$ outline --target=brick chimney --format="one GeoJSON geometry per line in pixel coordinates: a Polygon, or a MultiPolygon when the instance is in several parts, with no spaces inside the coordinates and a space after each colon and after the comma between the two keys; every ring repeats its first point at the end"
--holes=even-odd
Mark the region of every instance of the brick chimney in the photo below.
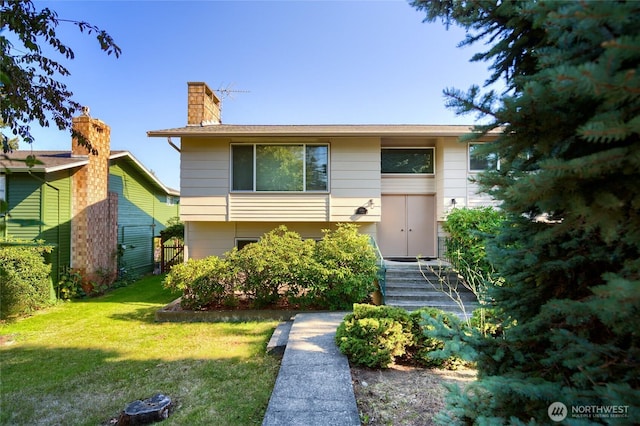
{"type": "Polygon", "coordinates": [[[208,125],[221,123],[221,109],[220,100],[213,91],[209,88],[207,84],[203,82],[188,82],[188,118],[187,125],[208,125]]]}
{"type": "Polygon", "coordinates": [[[108,192],[110,145],[110,127],[100,120],[90,117],[88,108],[83,108],[83,116],[73,118],[72,123],[74,131],[83,135],[91,144],[91,150],[79,143],[77,138],[72,139],[72,156],[87,158],[88,164],[80,168],[72,177],[73,192],[72,199],[73,216],[72,221],[71,266],[82,273],[88,281],[110,285],[117,276],[117,260],[115,255],[117,251],[117,194],[108,192]]]}

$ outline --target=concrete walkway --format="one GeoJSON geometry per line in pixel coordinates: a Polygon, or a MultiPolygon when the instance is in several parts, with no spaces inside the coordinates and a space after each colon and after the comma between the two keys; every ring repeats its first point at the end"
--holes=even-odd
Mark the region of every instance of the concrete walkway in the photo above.
{"type": "Polygon", "coordinates": [[[278,375],[263,422],[263,426],[311,425],[316,426],[361,426],[352,384],[350,370],[347,357],[340,353],[335,343],[335,333],[346,312],[332,312],[330,313],[311,313],[297,314],[291,328],[278,375]]]}

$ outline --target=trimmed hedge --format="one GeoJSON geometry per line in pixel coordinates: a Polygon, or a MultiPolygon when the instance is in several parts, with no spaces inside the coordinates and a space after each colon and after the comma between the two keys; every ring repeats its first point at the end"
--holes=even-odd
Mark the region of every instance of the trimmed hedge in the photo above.
{"type": "Polygon", "coordinates": [[[387,368],[394,363],[395,359],[405,354],[407,346],[412,345],[414,338],[412,332],[412,324],[409,314],[404,310],[399,308],[386,306],[377,306],[362,304],[354,304],[352,313],[346,315],[343,321],[338,327],[336,333],[336,342],[341,352],[348,356],[350,360],[356,364],[372,368],[387,368]]]}
{"type": "Polygon", "coordinates": [[[35,245],[31,242],[25,242],[21,245],[12,242],[11,245],[0,245],[0,318],[5,319],[12,316],[23,315],[51,305],[55,299],[51,277],[51,265],[45,263],[44,254],[51,252],[51,247],[40,245],[35,245]]]}

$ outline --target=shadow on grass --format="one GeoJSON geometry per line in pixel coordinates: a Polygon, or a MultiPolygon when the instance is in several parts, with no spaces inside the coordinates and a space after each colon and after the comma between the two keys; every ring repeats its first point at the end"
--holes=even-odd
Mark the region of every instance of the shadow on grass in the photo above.
{"type": "Polygon", "coordinates": [[[163,305],[167,304],[176,299],[180,294],[164,288],[163,283],[164,275],[149,275],[127,286],[110,290],[105,295],[94,297],[88,297],[78,302],[79,303],[145,303],[163,305]]]}
{"type": "Polygon", "coordinates": [[[171,397],[175,404],[174,411],[165,424],[223,424],[252,425],[261,423],[277,373],[277,361],[267,356],[246,358],[162,360],[157,358],[140,360],[121,359],[117,352],[96,349],[56,348],[37,346],[3,347],[0,353],[2,369],[0,424],[50,425],[55,424],[105,424],[120,413],[129,402],[162,393],[171,397]]]}

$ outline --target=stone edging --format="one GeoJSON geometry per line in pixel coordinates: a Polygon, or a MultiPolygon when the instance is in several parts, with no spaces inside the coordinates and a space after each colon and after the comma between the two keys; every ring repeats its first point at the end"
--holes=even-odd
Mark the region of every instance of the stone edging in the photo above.
{"type": "Polygon", "coordinates": [[[232,310],[210,311],[191,311],[178,309],[180,298],[179,298],[155,312],[155,322],[235,322],[258,321],[266,321],[270,320],[285,321],[290,320],[298,313],[309,311],[291,310],[232,310]]]}

